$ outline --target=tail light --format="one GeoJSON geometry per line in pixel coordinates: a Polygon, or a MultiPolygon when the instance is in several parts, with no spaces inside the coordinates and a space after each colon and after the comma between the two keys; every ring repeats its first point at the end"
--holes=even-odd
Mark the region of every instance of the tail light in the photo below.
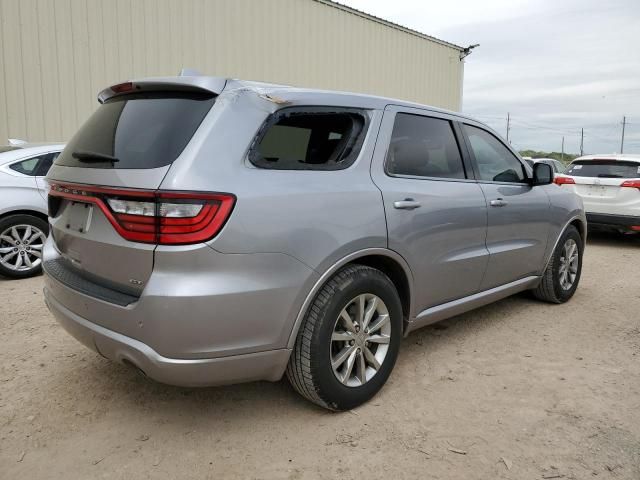
{"type": "Polygon", "coordinates": [[[626,180],[619,186],[624,187],[636,188],[640,189],[640,180],[626,180]]]}
{"type": "Polygon", "coordinates": [[[235,196],[226,193],[172,192],[124,189],[116,189],[79,185],[71,185],[51,184],[50,196],[65,198],[69,200],[94,204],[99,208],[115,229],[124,238],[131,241],[169,245],[190,244],[203,242],[209,240],[219,233],[230,215],[235,203],[235,196]]]}
{"type": "Polygon", "coordinates": [[[575,180],[573,178],[564,176],[556,176],[554,179],[554,183],[558,185],[575,184],[575,180]]]}

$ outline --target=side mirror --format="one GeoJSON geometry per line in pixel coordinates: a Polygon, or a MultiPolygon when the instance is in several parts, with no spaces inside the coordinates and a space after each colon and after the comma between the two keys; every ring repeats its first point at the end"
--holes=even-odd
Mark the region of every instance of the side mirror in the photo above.
{"type": "Polygon", "coordinates": [[[553,171],[551,166],[545,163],[541,162],[536,162],[533,167],[533,178],[531,182],[533,186],[547,185],[552,183],[554,176],[553,171]]]}

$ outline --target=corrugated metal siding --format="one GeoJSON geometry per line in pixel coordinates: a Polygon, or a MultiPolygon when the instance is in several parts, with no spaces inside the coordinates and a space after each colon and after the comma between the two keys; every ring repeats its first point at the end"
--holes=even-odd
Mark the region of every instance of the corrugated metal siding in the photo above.
{"type": "Polygon", "coordinates": [[[459,110],[463,64],[456,48],[320,1],[300,0],[0,0],[0,144],[8,137],[40,141],[67,140],[97,106],[96,95],[103,87],[134,77],[175,75],[184,67],[195,68],[206,74],[303,86],[378,94],[459,110]]]}

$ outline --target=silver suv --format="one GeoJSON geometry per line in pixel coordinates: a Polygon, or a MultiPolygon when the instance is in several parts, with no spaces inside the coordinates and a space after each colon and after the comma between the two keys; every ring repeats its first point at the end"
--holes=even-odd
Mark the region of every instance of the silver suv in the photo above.
{"type": "Polygon", "coordinates": [[[196,76],[142,79],[113,86],[98,94],[101,105],[72,139],[48,173],[50,233],[44,252],[45,301],[62,326],[77,339],[107,358],[128,364],[160,382],[192,387],[258,380],[278,381],[285,373],[296,390],[311,401],[333,410],[351,409],[373,397],[389,377],[404,336],[415,329],[528,289],[545,301],[563,303],[573,296],[579,281],[586,230],[585,215],[579,198],[554,184],[550,166],[536,163],[533,170],[489,127],[460,114],[386,98],[196,76]]]}

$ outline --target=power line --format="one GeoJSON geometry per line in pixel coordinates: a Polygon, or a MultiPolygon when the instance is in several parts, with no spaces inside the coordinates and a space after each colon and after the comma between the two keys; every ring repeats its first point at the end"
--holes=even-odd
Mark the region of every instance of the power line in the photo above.
{"type": "MultiPolygon", "coordinates": [[[[578,127],[574,125],[575,118],[567,128],[559,128],[530,122],[513,117],[507,111],[506,120],[506,140],[513,144],[520,144],[516,139],[514,143],[513,132],[514,127],[519,131],[537,131],[552,132],[569,139],[576,138],[576,146],[583,156],[585,152],[585,141],[589,139],[596,142],[606,149],[616,150],[616,137],[620,138],[620,152],[624,152],[624,147],[636,149],[640,141],[635,138],[628,138],[628,125],[640,125],[640,123],[627,121],[626,115],[623,119],[623,127],[622,136],[618,137],[620,123],[613,122],[589,124],[578,127]]],[[[486,122],[497,130],[501,130],[500,123],[506,119],[498,115],[484,114],[470,114],[486,122]]]]}

